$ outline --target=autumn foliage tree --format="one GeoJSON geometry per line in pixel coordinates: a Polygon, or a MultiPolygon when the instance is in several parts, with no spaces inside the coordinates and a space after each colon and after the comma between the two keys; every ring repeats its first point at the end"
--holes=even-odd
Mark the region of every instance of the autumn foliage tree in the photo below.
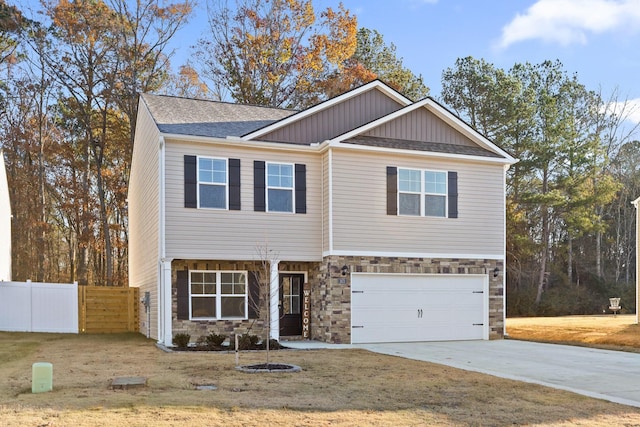
{"type": "Polygon", "coordinates": [[[14,56],[18,46],[18,42],[15,36],[24,25],[26,25],[26,22],[20,11],[14,6],[8,5],[4,0],[0,0],[0,64],[4,64],[15,60],[14,56]]]}
{"type": "Polygon", "coordinates": [[[396,46],[392,43],[386,45],[383,35],[376,30],[371,30],[363,27],[358,30],[356,38],[357,42],[355,52],[344,61],[343,65],[324,81],[320,83],[325,94],[330,97],[335,96],[376,79],[380,79],[404,95],[414,100],[422,99],[429,94],[429,89],[424,83],[421,75],[415,75],[411,70],[404,66],[403,61],[396,53],[396,46]]]}
{"type": "Polygon", "coordinates": [[[14,215],[14,277],[19,280],[77,281],[82,284],[127,285],[127,211],[126,196],[137,104],[137,94],[142,91],[155,91],[164,84],[168,76],[170,51],[167,45],[177,30],[185,24],[192,9],[191,0],[172,4],[148,0],[60,0],[42,2],[42,21],[26,21],[30,25],[22,32],[13,57],[17,58],[7,79],[11,102],[1,120],[0,142],[6,153],[14,215]]]}
{"type": "Polygon", "coordinates": [[[337,9],[329,8],[317,14],[310,0],[239,0],[233,8],[224,1],[213,1],[208,2],[209,30],[207,36],[199,40],[196,56],[203,68],[202,75],[209,80],[218,98],[223,99],[230,97],[237,103],[263,105],[275,107],[300,108],[316,103],[323,95],[317,91],[317,84],[333,71],[340,68],[346,59],[352,55],[356,47],[356,19],[340,4],[337,9]]]}

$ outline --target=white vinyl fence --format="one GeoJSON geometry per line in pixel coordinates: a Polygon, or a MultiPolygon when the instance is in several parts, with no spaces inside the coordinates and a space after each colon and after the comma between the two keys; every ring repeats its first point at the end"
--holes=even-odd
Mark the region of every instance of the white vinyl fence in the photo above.
{"type": "Polygon", "coordinates": [[[0,331],[43,332],[68,333],[78,333],[78,284],[62,284],[23,282],[0,282],[0,331]]]}

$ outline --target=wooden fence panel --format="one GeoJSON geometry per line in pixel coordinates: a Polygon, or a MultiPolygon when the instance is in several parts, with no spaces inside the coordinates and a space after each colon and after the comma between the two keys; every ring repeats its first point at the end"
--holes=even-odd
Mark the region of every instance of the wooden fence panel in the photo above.
{"type": "Polygon", "coordinates": [[[78,286],[79,295],[78,299],[79,309],[79,328],[81,333],[105,333],[134,332],[138,331],[139,306],[138,302],[139,294],[139,288],[120,288],[85,286],[78,286]]]}

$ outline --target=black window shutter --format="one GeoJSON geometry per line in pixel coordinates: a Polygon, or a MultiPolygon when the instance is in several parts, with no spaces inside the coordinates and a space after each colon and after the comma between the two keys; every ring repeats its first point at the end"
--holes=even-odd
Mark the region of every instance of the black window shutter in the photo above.
{"type": "Polygon", "coordinates": [[[265,161],[254,161],[254,211],[258,211],[263,212],[266,210],[265,191],[265,161]]]}
{"type": "Polygon", "coordinates": [[[177,320],[189,320],[189,271],[185,270],[177,270],[177,279],[176,283],[177,291],[177,320]]]}
{"type": "Polygon", "coordinates": [[[248,319],[255,319],[259,318],[260,302],[260,289],[259,272],[253,272],[249,271],[248,274],[248,288],[249,292],[248,311],[248,319]]]}
{"type": "Polygon", "coordinates": [[[241,210],[240,189],[240,159],[229,159],[229,210],[241,210]]]}
{"type": "Polygon", "coordinates": [[[306,214],[306,165],[302,164],[295,164],[295,213],[306,214]]]}
{"type": "Polygon", "coordinates": [[[458,181],[457,172],[449,171],[448,174],[448,218],[458,218],[458,181]]]}
{"type": "Polygon", "coordinates": [[[389,166],[387,168],[387,215],[397,215],[397,168],[389,166]]]}
{"type": "Polygon", "coordinates": [[[185,155],[184,158],[184,204],[185,208],[197,208],[197,156],[185,155]]]}

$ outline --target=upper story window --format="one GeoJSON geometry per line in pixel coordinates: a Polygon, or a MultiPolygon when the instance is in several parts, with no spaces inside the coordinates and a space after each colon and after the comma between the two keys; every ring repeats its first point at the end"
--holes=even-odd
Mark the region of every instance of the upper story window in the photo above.
{"type": "Polygon", "coordinates": [[[267,207],[269,212],[293,212],[294,200],[294,164],[271,163],[267,163],[267,207]]]}
{"type": "Polygon", "coordinates": [[[398,214],[403,215],[445,217],[447,216],[447,172],[443,171],[424,170],[414,169],[406,169],[398,168],[398,214]]]}
{"type": "Polygon", "coordinates": [[[446,217],[447,197],[447,173],[440,171],[424,171],[425,194],[424,199],[425,200],[424,207],[424,215],[429,216],[446,217]]]}
{"type": "Polygon", "coordinates": [[[254,160],[254,210],[258,212],[276,212],[295,213],[306,214],[306,164],[279,163],[254,160]]]}
{"type": "Polygon", "coordinates": [[[227,209],[228,175],[228,170],[227,159],[218,158],[198,157],[198,200],[200,208],[206,208],[227,209]]]}

